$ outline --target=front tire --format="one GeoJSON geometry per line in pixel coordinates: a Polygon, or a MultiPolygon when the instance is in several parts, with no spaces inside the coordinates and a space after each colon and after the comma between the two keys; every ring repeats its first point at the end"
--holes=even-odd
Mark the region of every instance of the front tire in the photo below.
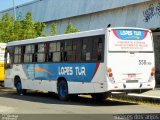
{"type": "Polygon", "coordinates": [[[22,85],[20,81],[18,81],[15,86],[17,91],[18,96],[19,95],[22,95],[22,85]]]}
{"type": "Polygon", "coordinates": [[[15,85],[17,92],[18,95],[21,95],[26,94],[26,90],[24,89],[22,89],[22,84],[20,79],[19,77],[15,85]]]}
{"type": "Polygon", "coordinates": [[[67,82],[64,80],[62,80],[58,82],[58,87],[57,85],[58,89],[58,95],[59,99],[63,101],[67,101],[69,99],[68,88],[67,82]]]}

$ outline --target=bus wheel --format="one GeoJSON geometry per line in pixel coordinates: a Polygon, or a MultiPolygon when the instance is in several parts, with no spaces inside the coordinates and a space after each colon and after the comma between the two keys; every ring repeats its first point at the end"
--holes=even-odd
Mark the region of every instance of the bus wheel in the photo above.
{"type": "Polygon", "coordinates": [[[4,82],[0,82],[0,86],[3,87],[4,87],[4,82]]]}
{"type": "Polygon", "coordinates": [[[22,89],[22,85],[20,80],[18,80],[15,85],[17,92],[18,95],[21,95],[26,94],[26,90],[24,89],[22,89]]]}
{"type": "Polygon", "coordinates": [[[98,101],[102,101],[107,100],[105,99],[109,96],[108,95],[107,93],[93,93],[95,94],[91,94],[93,100],[98,101]]]}
{"type": "Polygon", "coordinates": [[[20,81],[18,81],[15,86],[16,86],[17,94],[22,95],[22,85],[20,81]]]}
{"type": "Polygon", "coordinates": [[[62,81],[58,82],[58,95],[60,100],[67,101],[69,99],[68,88],[67,82],[64,80],[60,80],[62,81]]]}

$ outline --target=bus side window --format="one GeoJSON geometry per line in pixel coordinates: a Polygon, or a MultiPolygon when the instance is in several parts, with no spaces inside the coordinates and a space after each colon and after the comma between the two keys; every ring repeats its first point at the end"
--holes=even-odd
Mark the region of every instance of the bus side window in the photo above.
{"type": "Polygon", "coordinates": [[[65,43],[64,57],[64,61],[72,61],[72,40],[66,40],[65,43]]]}
{"type": "Polygon", "coordinates": [[[6,47],[5,54],[5,68],[11,68],[13,63],[13,56],[14,54],[13,53],[14,47],[8,47],[7,49],[6,47]]]}
{"type": "Polygon", "coordinates": [[[10,55],[10,54],[7,48],[6,47],[5,54],[5,64],[11,64],[10,55]]]}
{"type": "Polygon", "coordinates": [[[16,46],[14,52],[14,63],[18,64],[21,63],[21,50],[22,52],[21,46],[16,46]]]}
{"type": "Polygon", "coordinates": [[[6,61],[7,59],[7,64],[10,64],[11,63],[10,59],[10,55],[11,54],[7,53],[7,57],[6,61]]]}
{"type": "Polygon", "coordinates": [[[75,61],[77,62],[81,61],[81,39],[76,39],[78,40],[75,40],[73,45],[73,49],[75,52],[75,61]]]}
{"type": "Polygon", "coordinates": [[[92,46],[92,39],[84,38],[82,42],[82,61],[90,61],[91,60],[92,46]]]}
{"type": "Polygon", "coordinates": [[[24,63],[32,63],[34,60],[34,45],[26,45],[25,48],[24,59],[24,63]]]}
{"type": "Polygon", "coordinates": [[[101,62],[102,58],[102,52],[103,48],[102,45],[102,41],[99,41],[98,44],[98,60],[100,60],[101,62]]]}
{"type": "Polygon", "coordinates": [[[38,49],[38,45],[36,43],[35,47],[34,60],[34,62],[37,62],[37,57],[38,49]]]}
{"type": "Polygon", "coordinates": [[[67,61],[67,52],[65,46],[65,42],[63,41],[62,40],[60,49],[61,53],[61,61],[67,61]]]}
{"type": "Polygon", "coordinates": [[[93,42],[92,55],[92,61],[98,61],[96,60],[101,61],[102,59],[102,55],[103,47],[102,38],[100,37],[93,37],[93,42]]]}
{"type": "Polygon", "coordinates": [[[40,43],[39,45],[38,43],[38,49],[37,58],[37,62],[45,62],[45,44],[44,43],[40,43]]]}
{"type": "Polygon", "coordinates": [[[21,50],[22,48],[21,53],[21,63],[24,63],[24,58],[25,50],[25,46],[21,46],[21,50]]]}
{"type": "Polygon", "coordinates": [[[59,42],[52,42],[54,43],[50,43],[49,46],[49,53],[48,57],[50,58],[48,58],[50,62],[59,62],[61,59],[61,51],[60,53],[61,47],[61,43],[59,42]]]}

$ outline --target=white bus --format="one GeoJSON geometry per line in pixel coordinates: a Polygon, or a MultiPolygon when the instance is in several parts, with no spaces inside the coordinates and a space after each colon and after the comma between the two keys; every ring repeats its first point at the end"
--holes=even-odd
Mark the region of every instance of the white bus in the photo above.
{"type": "Polygon", "coordinates": [[[5,86],[10,88],[15,87],[17,88],[17,93],[21,94],[28,89],[37,90],[43,90],[57,93],[61,100],[67,100],[70,95],[79,94],[91,94],[93,98],[104,99],[112,92],[124,92],[128,93],[133,92],[144,92],[152,89],[155,87],[154,66],[155,62],[154,61],[153,40],[151,31],[146,29],[136,28],[121,27],[117,28],[111,28],[94,30],[82,32],[61,35],[45,37],[27,40],[12,42],[8,42],[5,57],[6,55],[6,60],[9,59],[6,63],[5,78],[5,86]]]}

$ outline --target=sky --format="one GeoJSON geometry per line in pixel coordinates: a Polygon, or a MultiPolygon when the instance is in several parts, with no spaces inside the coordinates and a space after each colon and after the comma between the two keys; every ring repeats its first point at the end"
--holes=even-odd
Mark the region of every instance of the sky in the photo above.
{"type": "MultiPolygon", "coordinates": [[[[0,11],[10,8],[14,7],[13,6],[13,0],[0,0],[0,11]]],[[[35,0],[15,0],[15,6],[19,5],[33,1],[35,0]]]]}

